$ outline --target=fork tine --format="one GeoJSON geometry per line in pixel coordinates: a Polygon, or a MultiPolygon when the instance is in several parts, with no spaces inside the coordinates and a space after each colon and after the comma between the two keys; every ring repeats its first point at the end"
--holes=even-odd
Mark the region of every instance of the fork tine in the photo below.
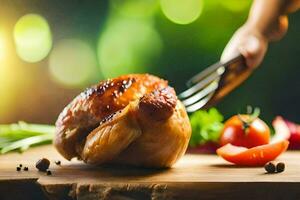
{"type": "Polygon", "coordinates": [[[217,62],[212,65],[201,72],[194,76],[189,80],[188,79],[187,86],[189,87],[194,84],[200,81],[205,77],[215,71],[219,69],[220,67],[229,65],[244,57],[241,54],[237,53],[237,54],[232,56],[228,61],[224,62],[217,62]]]}
{"type": "Polygon", "coordinates": [[[214,81],[201,90],[195,94],[184,100],[182,102],[186,107],[191,105],[199,101],[206,96],[217,89],[218,85],[218,81],[216,81],[218,80],[214,81]]]}
{"type": "Polygon", "coordinates": [[[200,90],[201,90],[206,86],[217,79],[220,75],[224,73],[225,69],[224,67],[220,67],[218,70],[206,77],[200,81],[196,84],[191,87],[180,94],[177,96],[181,99],[185,99],[193,95],[200,90]]]}
{"type": "Polygon", "coordinates": [[[218,62],[205,69],[201,72],[194,76],[189,80],[188,79],[187,86],[189,87],[194,84],[200,81],[204,78],[210,74],[214,72],[219,68],[222,67],[223,64],[220,62],[218,62]]]}
{"type": "Polygon", "coordinates": [[[211,92],[211,93],[207,95],[207,96],[196,103],[189,106],[186,106],[186,110],[188,113],[192,113],[200,109],[210,100],[214,93],[215,92],[211,92]]]}
{"type": "Polygon", "coordinates": [[[217,91],[221,92],[218,90],[221,77],[224,73],[226,68],[237,61],[243,60],[243,56],[241,54],[237,54],[225,62],[218,62],[212,65],[190,79],[187,83],[187,85],[189,88],[178,95],[179,99],[182,101],[186,108],[187,112],[191,113],[196,111],[200,109],[207,104],[214,95],[216,90],[217,91]]]}

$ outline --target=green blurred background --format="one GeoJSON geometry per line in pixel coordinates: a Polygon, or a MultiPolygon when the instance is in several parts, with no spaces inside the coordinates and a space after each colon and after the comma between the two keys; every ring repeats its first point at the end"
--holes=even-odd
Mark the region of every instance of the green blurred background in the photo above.
{"type": "MultiPolygon", "coordinates": [[[[185,88],[185,81],[193,75],[218,60],[224,47],[234,32],[246,19],[251,4],[251,0],[100,0],[96,1],[60,0],[43,1],[33,0],[0,0],[0,123],[9,123],[21,120],[38,123],[54,123],[59,113],[67,103],[85,88],[97,82],[102,79],[128,73],[139,73],[148,72],[162,77],[169,80],[170,84],[179,92],[185,88]]],[[[227,117],[243,110],[248,105],[259,106],[262,111],[262,117],[269,122],[277,115],[281,115],[293,121],[300,122],[300,88],[300,45],[300,12],[290,15],[290,25],[288,33],[284,39],[277,43],[271,44],[265,59],[260,68],[241,86],[224,99],[217,107],[227,117]]]]}

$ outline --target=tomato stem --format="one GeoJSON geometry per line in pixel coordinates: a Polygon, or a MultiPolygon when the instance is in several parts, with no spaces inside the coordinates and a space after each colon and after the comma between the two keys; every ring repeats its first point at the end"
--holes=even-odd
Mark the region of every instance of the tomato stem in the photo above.
{"type": "Polygon", "coordinates": [[[247,116],[248,114],[249,118],[243,118],[241,114],[239,114],[237,115],[239,119],[240,119],[243,124],[243,129],[246,134],[248,133],[249,128],[252,123],[260,114],[260,109],[256,107],[256,109],[255,107],[253,111],[253,108],[251,106],[247,106],[247,116]]]}
{"type": "Polygon", "coordinates": [[[250,117],[251,117],[252,121],[253,121],[257,118],[259,117],[260,113],[260,109],[256,107],[250,117]]]}

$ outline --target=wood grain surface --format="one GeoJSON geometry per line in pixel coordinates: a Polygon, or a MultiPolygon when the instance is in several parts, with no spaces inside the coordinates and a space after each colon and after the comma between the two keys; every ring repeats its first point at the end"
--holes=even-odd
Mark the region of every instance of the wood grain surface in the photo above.
{"type": "Polygon", "coordinates": [[[171,169],[158,170],[133,168],[122,166],[107,166],[97,167],[88,165],[76,160],[68,161],[62,158],[51,145],[31,149],[22,154],[12,153],[0,156],[0,199],[118,199],[234,199],[300,199],[300,152],[296,151],[284,153],[278,160],[286,163],[286,169],[283,173],[273,174],[266,174],[262,167],[251,168],[247,167],[238,167],[230,164],[215,155],[195,155],[187,154],[171,169]],[[50,169],[53,175],[49,176],[42,172],[38,172],[35,166],[36,161],[43,157],[48,158],[51,162],[50,169]],[[16,171],[16,167],[20,164],[29,167],[29,171],[16,171]],[[60,160],[62,165],[55,165],[54,160],[60,160]]]}

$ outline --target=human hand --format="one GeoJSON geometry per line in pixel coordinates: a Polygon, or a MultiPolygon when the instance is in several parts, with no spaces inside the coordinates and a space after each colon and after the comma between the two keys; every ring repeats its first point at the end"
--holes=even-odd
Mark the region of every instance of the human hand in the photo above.
{"type": "Polygon", "coordinates": [[[245,25],[238,29],[234,34],[226,46],[222,54],[221,59],[222,62],[225,62],[233,57],[238,54],[242,54],[244,57],[246,61],[247,66],[253,68],[258,66],[262,61],[266,52],[268,45],[268,40],[259,32],[253,29],[246,24],[245,25]]]}
{"type": "Polygon", "coordinates": [[[239,53],[245,57],[247,66],[254,68],[258,66],[262,61],[266,52],[268,45],[269,41],[275,41],[280,39],[284,36],[287,31],[288,27],[288,19],[286,15],[287,13],[296,11],[300,6],[300,0],[257,0],[253,3],[247,22],[243,26],[236,31],[226,46],[222,54],[221,59],[222,62],[226,62],[226,61],[239,53]]]}

